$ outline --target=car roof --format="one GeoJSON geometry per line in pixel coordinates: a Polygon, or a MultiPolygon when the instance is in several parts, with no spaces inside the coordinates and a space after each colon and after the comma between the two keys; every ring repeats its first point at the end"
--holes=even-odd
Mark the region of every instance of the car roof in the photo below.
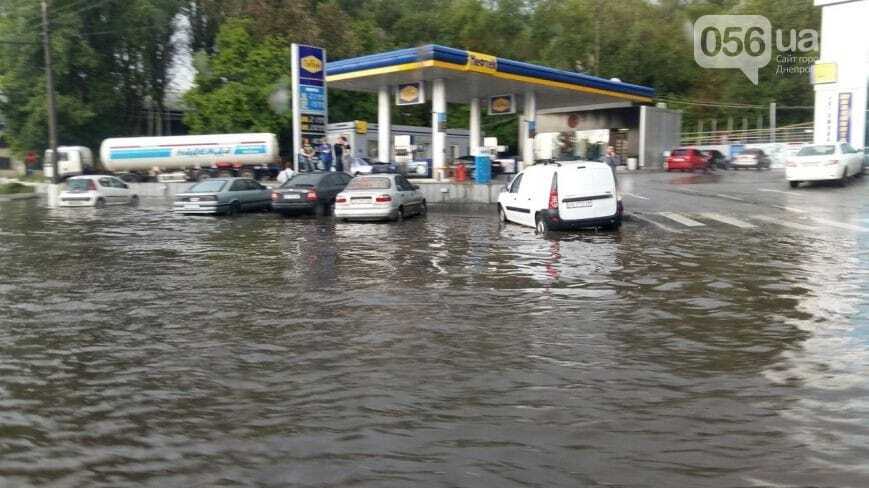
{"type": "Polygon", "coordinates": [[[113,175],[104,174],[101,174],[97,175],[82,175],[74,176],[67,179],[70,180],[74,180],[72,179],[83,180],[95,180],[100,178],[111,177],[116,177],[113,175]]]}

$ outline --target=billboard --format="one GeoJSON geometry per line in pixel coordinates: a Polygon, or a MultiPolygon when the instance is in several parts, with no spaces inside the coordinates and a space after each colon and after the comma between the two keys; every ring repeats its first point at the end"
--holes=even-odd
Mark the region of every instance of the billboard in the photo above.
{"type": "Polygon", "coordinates": [[[320,139],[325,137],[328,120],[328,105],[327,90],[325,81],[326,61],[326,51],[321,48],[293,43],[291,48],[292,99],[293,119],[293,157],[294,167],[298,169],[298,154],[306,142],[314,146],[320,139]]]}

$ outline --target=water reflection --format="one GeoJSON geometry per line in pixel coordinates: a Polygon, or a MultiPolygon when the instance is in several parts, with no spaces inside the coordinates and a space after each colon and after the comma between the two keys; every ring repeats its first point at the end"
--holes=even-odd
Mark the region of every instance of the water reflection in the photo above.
{"type": "Polygon", "coordinates": [[[179,217],[147,202],[143,208],[69,214],[27,205],[3,207],[0,219],[0,485],[23,486],[596,486],[866,486],[867,441],[866,243],[844,233],[810,236],[763,229],[757,235],[710,233],[674,236],[628,223],[621,233],[569,233],[540,237],[528,228],[498,224],[494,211],[477,215],[445,210],[398,224],[349,224],[314,218],[283,219],[263,213],[228,219],[179,217]]]}

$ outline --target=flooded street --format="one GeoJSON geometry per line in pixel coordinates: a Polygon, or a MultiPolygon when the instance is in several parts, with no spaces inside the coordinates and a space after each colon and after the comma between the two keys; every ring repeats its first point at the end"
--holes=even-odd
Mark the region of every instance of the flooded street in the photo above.
{"type": "MultiPolygon", "coordinates": [[[[164,200],[145,200],[140,208],[46,209],[39,200],[0,205],[0,487],[252,486],[673,487],[800,486],[869,487],[869,243],[865,183],[844,190],[859,211],[844,224],[813,232],[768,224],[749,229],[707,223],[704,230],[681,229],[626,197],[629,219],[618,234],[586,232],[537,237],[531,228],[498,224],[494,206],[475,211],[441,208],[399,224],[351,224],[312,218],[285,219],[266,213],[227,218],[174,216],[164,200]]],[[[625,189],[651,203],[656,194],[625,180],[625,189]]],[[[834,204],[825,219],[841,218],[845,210],[834,204]]],[[[810,189],[797,196],[809,202],[818,194],[810,189]]]]}

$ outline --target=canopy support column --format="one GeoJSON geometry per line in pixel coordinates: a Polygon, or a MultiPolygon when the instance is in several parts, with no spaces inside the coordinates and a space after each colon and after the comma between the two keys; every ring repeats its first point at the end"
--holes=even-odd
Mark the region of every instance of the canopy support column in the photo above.
{"type": "Polygon", "coordinates": [[[391,109],[390,90],[388,86],[380,86],[378,93],[378,150],[377,159],[381,162],[389,162],[391,159],[391,109]]]}
{"type": "Polygon", "coordinates": [[[444,179],[446,161],[446,128],[447,106],[446,88],[444,78],[433,79],[432,100],[432,152],[433,174],[438,179],[444,179]]]}
{"type": "Polygon", "coordinates": [[[480,98],[472,98],[470,102],[470,119],[469,121],[470,129],[469,150],[471,155],[476,155],[480,154],[481,138],[481,121],[480,98]]]}
{"type": "Polygon", "coordinates": [[[523,162],[523,169],[534,164],[535,157],[534,144],[534,137],[536,134],[536,93],[533,91],[527,91],[524,95],[523,117],[525,122],[524,126],[521,130],[521,136],[525,137],[524,141],[522,158],[523,162]]]}

